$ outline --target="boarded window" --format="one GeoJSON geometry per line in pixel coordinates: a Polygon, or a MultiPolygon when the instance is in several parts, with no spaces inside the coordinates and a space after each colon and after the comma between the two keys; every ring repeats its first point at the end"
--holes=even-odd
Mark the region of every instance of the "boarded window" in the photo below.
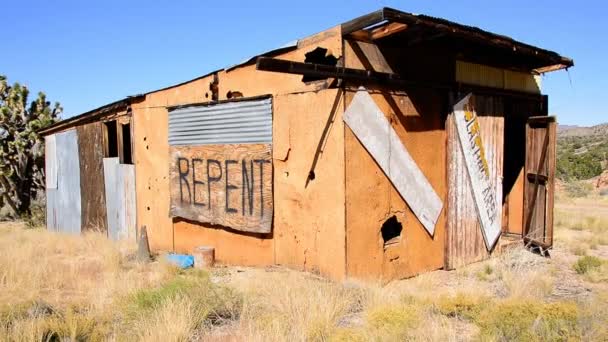
{"type": "Polygon", "coordinates": [[[169,128],[171,191],[171,212],[172,216],[219,225],[242,231],[260,233],[270,233],[273,212],[272,191],[272,104],[270,98],[243,100],[175,109],[169,113],[169,128]]]}

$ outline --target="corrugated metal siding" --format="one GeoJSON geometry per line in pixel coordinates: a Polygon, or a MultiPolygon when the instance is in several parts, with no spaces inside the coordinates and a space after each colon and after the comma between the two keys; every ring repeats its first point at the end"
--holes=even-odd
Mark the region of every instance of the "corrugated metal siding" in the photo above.
{"type": "Polygon", "coordinates": [[[460,61],[456,61],[456,81],[468,84],[477,85],[502,89],[520,91],[532,93],[540,93],[541,89],[540,78],[535,75],[522,72],[514,71],[477,64],[460,61]]]}
{"type": "Polygon", "coordinates": [[[78,147],[78,139],[76,130],[70,130],[62,133],[55,134],[56,154],[56,160],[57,188],[48,190],[47,193],[47,228],[51,230],[75,234],[81,233],[81,202],[80,179],[80,171],[78,147]]]}
{"type": "Polygon", "coordinates": [[[258,100],[227,102],[213,105],[181,108],[169,112],[169,145],[201,145],[247,143],[272,143],[272,103],[270,98],[258,100]]]}
{"type": "MultiPolygon", "coordinates": [[[[452,114],[447,121],[448,147],[448,199],[446,253],[446,268],[453,269],[474,262],[486,259],[489,255],[483,237],[466,165],[452,114]]],[[[489,97],[475,96],[474,100],[480,126],[481,135],[485,150],[488,163],[499,204],[502,198],[503,149],[504,131],[503,103],[499,97],[489,97]]],[[[503,217],[500,212],[497,217],[503,217]]]]}
{"type": "Polygon", "coordinates": [[[135,172],[134,165],[119,164],[119,158],[104,158],[103,161],[105,187],[106,191],[105,196],[107,211],[108,235],[111,240],[119,240],[129,238],[135,238],[135,220],[136,216],[135,193],[135,172]]]}

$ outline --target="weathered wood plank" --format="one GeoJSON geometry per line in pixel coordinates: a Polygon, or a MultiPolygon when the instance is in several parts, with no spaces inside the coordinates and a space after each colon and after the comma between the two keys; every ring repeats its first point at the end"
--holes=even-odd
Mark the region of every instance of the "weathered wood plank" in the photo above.
{"type": "Polygon", "coordinates": [[[80,183],[82,206],[82,230],[95,230],[107,232],[107,219],[106,214],[105,191],[103,172],[103,133],[101,123],[97,122],[76,127],[77,131],[79,143],[80,183]]]}
{"type": "Polygon", "coordinates": [[[554,117],[531,117],[526,127],[526,153],[525,170],[527,176],[525,180],[524,215],[526,225],[524,230],[526,239],[545,248],[551,248],[553,240],[553,216],[554,194],[556,124],[554,117]]]}
{"type": "Polygon", "coordinates": [[[120,164],[118,156],[113,158],[104,158],[103,162],[106,203],[107,211],[108,237],[113,240],[131,239],[135,240],[136,218],[135,179],[135,170],[134,165],[126,164],[120,164]]]}
{"type": "Polygon", "coordinates": [[[501,208],[502,196],[500,192],[502,185],[498,186],[493,178],[493,174],[489,164],[494,158],[487,159],[487,152],[493,153],[491,149],[487,149],[483,142],[479,120],[472,104],[471,93],[454,106],[454,117],[456,130],[462,150],[465,164],[469,178],[473,195],[487,250],[491,250],[499,238],[501,231],[501,208]]]}
{"type": "Polygon", "coordinates": [[[272,166],[272,149],[270,144],[226,144],[222,145],[172,146],[170,150],[171,215],[202,222],[206,222],[242,231],[260,233],[269,233],[272,227],[273,207],[272,166]]]}
{"type": "Polygon", "coordinates": [[[443,207],[443,203],[425,176],[415,162],[382,112],[365,89],[361,88],[356,94],[345,112],[343,119],[390,180],[424,227],[433,236],[435,225],[443,207]]]}

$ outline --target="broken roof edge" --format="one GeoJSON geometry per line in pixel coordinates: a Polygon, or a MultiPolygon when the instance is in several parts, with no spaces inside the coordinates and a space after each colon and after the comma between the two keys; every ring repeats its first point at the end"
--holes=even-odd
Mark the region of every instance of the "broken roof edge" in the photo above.
{"type": "Polygon", "coordinates": [[[422,25],[438,31],[442,31],[471,40],[483,41],[487,44],[539,57],[545,60],[548,64],[539,69],[548,69],[545,72],[565,69],[574,66],[574,61],[570,58],[562,56],[558,53],[518,41],[510,37],[486,31],[480,28],[461,24],[444,19],[425,15],[420,15],[401,11],[387,7],[378,10],[348,21],[341,25],[343,37],[357,31],[379,26],[384,23],[396,22],[411,25],[422,25]]]}
{"type": "Polygon", "coordinates": [[[107,104],[81,114],[64,119],[44,128],[38,130],[37,133],[44,136],[63,130],[71,128],[80,124],[88,123],[109,113],[129,106],[132,100],[139,99],[146,95],[144,94],[137,94],[139,95],[128,96],[123,99],[107,104]]]}
{"type": "MultiPolygon", "coordinates": [[[[444,19],[423,15],[419,15],[401,11],[387,7],[380,9],[340,24],[343,37],[359,30],[375,27],[390,22],[395,22],[413,25],[424,25],[439,30],[447,30],[454,34],[484,41],[504,48],[521,49],[530,53],[540,53],[553,63],[534,70],[539,73],[543,73],[565,69],[574,66],[574,61],[555,52],[536,47],[513,39],[507,36],[500,35],[471,26],[460,24],[444,19]]],[[[181,86],[188,83],[193,82],[223,71],[228,72],[237,68],[256,63],[258,57],[270,57],[297,49],[301,39],[292,41],[280,47],[249,58],[228,67],[216,70],[186,81],[122,99],[83,113],[57,122],[52,125],[38,131],[42,135],[47,135],[56,131],[69,128],[80,123],[91,121],[123,105],[128,107],[132,100],[142,98],[150,94],[181,86]]]]}

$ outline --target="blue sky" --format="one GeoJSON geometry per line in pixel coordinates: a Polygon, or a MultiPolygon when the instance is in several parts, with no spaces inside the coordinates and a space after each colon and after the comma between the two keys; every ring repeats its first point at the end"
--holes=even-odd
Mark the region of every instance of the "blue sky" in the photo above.
{"type": "Polygon", "coordinates": [[[330,27],[384,6],[441,17],[506,35],[525,42],[558,52],[575,60],[575,68],[549,74],[543,78],[543,91],[550,96],[550,113],[557,115],[561,124],[591,125],[608,121],[608,112],[603,104],[608,82],[608,64],[605,60],[608,53],[608,26],[605,14],[608,6],[601,1],[562,2],[558,1],[455,1],[451,0],[421,1],[323,1],[313,0],[292,2],[282,1],[197,1],[191,0],[169,1],[110,0],[102,1],[18,1],[2,0],[3,46],[0,56],[0,74],[6,74],[11,82],[18,81],[29,86],[32,91],[44,90],[52,101],[60,101],[65,109],[64,117],[75,115],[127,96],[160,88],[187,80],[240,61],[246,57],[257,54],[330,27]]]}

